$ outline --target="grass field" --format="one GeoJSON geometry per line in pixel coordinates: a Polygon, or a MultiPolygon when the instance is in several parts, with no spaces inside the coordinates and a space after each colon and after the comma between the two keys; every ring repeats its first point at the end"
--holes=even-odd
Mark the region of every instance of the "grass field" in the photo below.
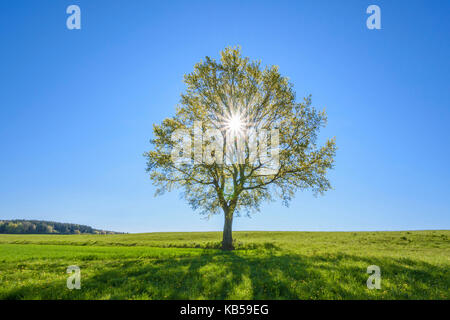
{"type": "Polygon", "coordinates": [[[237,250],[225,253],[216,248],[220,246],[221,232],[196,233],[161,233],[106,235],[0,235],[0,299],[450,299],[450,231],[368,232],[234,232],[237,250]],[[67,268],[70,264],[81,267],[81,290],[70,290],[66,288],[67,268]],[[381,290],[369,290],[365,284],[369,275],[365,272],[370,264],[381,268],[381,290]]]}

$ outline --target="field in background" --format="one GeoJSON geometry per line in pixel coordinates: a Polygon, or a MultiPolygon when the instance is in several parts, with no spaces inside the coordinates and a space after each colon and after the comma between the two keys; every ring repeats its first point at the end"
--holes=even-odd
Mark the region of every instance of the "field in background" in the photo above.
{"type": "Polygon", "coordinates": [[[0,235],[0,299],[450,299],[450,230],[440,231],[369,232],[234,232],[238,250],[226,253],[216,249],[220,246],[221,232],[127,234],[111,235],[0,235]],[[67,268],[70,264],[81,267],[81,290],[70,290],[66,288],[67,268]],[[381,267],[381,290],[369,290],[365,284],[369,275],[365,272],[370,264],[381,267]]]}

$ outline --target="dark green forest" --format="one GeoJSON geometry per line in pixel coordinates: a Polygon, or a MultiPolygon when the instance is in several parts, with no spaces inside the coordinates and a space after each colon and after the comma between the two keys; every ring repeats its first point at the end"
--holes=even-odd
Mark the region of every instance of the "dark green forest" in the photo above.
{"type": "Polygon", "coordinates": [[[120,232],[107,231],[103,230],[95,229],[89,226],[69,223],[62,223],[49,221],[31,220],[0,220],[0,234],[116,234],[120,232]]]}

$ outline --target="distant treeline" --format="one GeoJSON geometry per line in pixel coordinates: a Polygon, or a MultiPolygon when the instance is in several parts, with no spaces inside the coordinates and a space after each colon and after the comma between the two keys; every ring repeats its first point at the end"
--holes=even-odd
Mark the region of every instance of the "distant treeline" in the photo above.
{"type": "Polygon", "coordinates": [[[115,232],[95,229],[89,226],[69,223],[63,223],[47,221],[31,220],[0,220],[0,234],[117,234],[120,232],[115,232]]]}

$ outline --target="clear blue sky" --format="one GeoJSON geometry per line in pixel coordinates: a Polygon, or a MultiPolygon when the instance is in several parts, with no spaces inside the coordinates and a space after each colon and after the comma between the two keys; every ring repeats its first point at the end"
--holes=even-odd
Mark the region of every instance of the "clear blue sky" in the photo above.
{"type": "Polygon", "coordinates": [[[178,1],[61,1],[1,1],[0,8],[0,219],[24,218],[80,223],[104,229],[129,232],[222,230],[223,216],[206,220],[192,211],[176,192],[154,198],[154,189],[145,171],[145,159],[141,154],[149,149],[153,124],[172,114],[184,87],[182,80],[184,74],[192,71],[194,64],[207,55],[215,58],[225,46],[241,45],[245,55],[268,64],[279,64],[281,73],[291,78],[299,98],[312,93],[314,107],[327,109],[330,125],[320,134],[323,138],[337,136],[336,168],[329,174],[334,190],[315,198],[310,192],[300,192],[288,208],[276,203],[263,206],[262,212],[250,218],[235,219],[234,230],[373,230],[450,229],[450,133],[450,1],[178,1]],[[66,7],[75,3],[81,7],[82,30],[66,29],[66,7]],[[381,7],[382,30],[368,30],[366,9],[372,3],[381,7]]]}

